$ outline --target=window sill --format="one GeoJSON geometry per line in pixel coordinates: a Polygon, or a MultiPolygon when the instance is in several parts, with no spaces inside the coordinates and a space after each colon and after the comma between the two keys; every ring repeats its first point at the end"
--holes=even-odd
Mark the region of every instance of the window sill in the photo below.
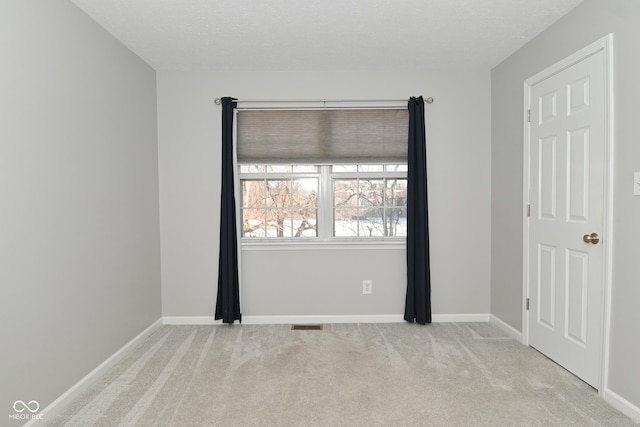
{"type": "Polygon", "coordinates": [[[344,239],[337,239],[329,241],[319,240],[292,240],[276,241],[272,240],[264,241],[256,241],[252,239],[242,239],[240,243],[240,249],[243,251],[270,251],[274,250],[283,251],[294,250],[292,251],[307,250],[406,250],[406,238],[401,239],[385,240],[374,240],[368,241],[344,239]]]}

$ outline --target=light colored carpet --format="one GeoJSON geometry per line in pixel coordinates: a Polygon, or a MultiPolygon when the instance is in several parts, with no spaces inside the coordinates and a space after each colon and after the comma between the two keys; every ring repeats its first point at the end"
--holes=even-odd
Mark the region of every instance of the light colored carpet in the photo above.
{"type": "Polygon", "coordinates": [[[344,324],[324,325],[324,331],[292,331],[290,325],[166,326],[157,331],[81,396],[47,422],[53,426],[412,426],[634,426],[633,422],[599,398],[593,389],[531,348],[525,347],[493,325],[485,323],[451,323],[423,326],[408,324],[344,324]]]}

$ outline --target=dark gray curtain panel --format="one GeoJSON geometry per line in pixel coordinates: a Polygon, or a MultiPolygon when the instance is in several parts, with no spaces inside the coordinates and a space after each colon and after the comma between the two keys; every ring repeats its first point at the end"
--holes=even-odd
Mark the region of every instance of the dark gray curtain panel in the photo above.
{"type": "Polygon", "coordinates": [[[408,322],[424,324],[431,323],[430,280],[429,241],[426,154],[426,139],[424,109],[424,102],[422,97],[411,97],[408,104],[409,116],[408,147],[408,183],[407,206],[407,289],[404,319],[408,322]]]}
{"type": "Polygon", "coordinates": [[[222,100],[222,184],[220,230],[218,289],[215,316],[215,320],[222,319],[223,323],[233,324],[235,320],[241,321],[239,290],[238,248],[236,218],[236,208],[234,186],[233,121],[234,113],[237,103],[235,99],[225,96],[222,100]]]}

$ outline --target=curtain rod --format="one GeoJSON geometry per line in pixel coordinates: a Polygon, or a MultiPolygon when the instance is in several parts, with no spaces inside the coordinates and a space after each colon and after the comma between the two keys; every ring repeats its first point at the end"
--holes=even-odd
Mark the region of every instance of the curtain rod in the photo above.
{"type": "MultiPolygon", "coordinates": [[[[348,103],[374,103],[378,102],[381,103],[408,102],[408,98],[406,99],[335,99],[292,99],[270,100],[259,100],[255,99],[251,100],[250,99],[236,100],[237,102],[258,103],[334,103],[339,103],[343,102],[348,103]]],[[[431,104],[435,101],[433,97],[429,97],[424,99],[427,104],[431,104]]],[[[215,105],[221,105],[221,98],[215,98],[215,105]]]]}

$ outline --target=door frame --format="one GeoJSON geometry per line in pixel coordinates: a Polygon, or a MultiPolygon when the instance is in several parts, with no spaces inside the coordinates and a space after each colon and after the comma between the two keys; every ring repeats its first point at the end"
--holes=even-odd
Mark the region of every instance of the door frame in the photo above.
{"type": "Polygon", "coordinates": [[[603,237],[601,241],[603,246],[602,301],[603,305],[602,310],[603,330],[601,356],[599,370],[598,393],[602,398],[608,386],[611,304],[611,291],[613,264],[612,252],[613,224],[614,140],[613,66],[613,34],[609,34],[529,78],[524,81],[523,135],[524,146],[523,159],[523,208],[522,212],[523,224],[523,286],[522,319],[523,328],[522,343],[529,346],[529,312],[526,306],[526,301],[530,297],[529,276],[530,269],[529,260],[529,218],[528,214],[530,179],[530,124],[528,118],[528,112],[531,107],[531,88],[536,84],[564,70],[602,50],[604,58],[604,113],[605,117],[604,130],[604,211],[603,237]]]}

